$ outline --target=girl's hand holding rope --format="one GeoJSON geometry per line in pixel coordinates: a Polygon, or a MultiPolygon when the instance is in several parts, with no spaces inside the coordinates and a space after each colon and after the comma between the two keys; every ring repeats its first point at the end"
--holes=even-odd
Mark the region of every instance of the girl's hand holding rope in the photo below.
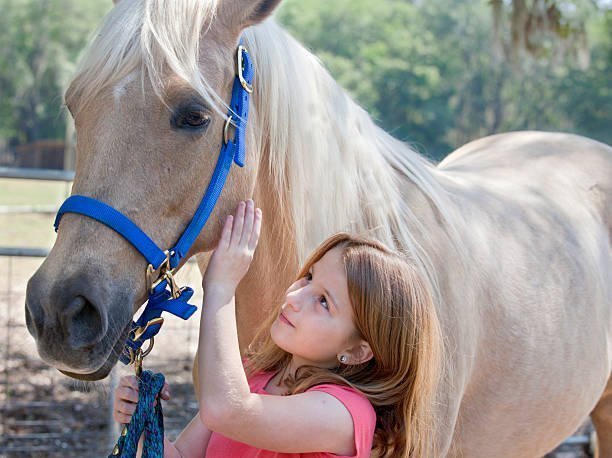
{"type": "MultiPolygon", "coordinates": [[[[121,378],[114,394],[113,411],[113,417],[116,422],[123,424],[129,424],[136,409],[136,405],[138,401],[138,378],[134,375],[121,377],[121,378]]],[[[170,393],[169,386],[166,382],[161,392],[161,398],[166,401],[170,399],[170,393]]]]}

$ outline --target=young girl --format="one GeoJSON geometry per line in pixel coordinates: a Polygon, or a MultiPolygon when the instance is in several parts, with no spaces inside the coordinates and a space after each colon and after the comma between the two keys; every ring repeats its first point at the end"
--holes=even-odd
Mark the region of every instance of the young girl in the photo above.
{"type": "MultiPolygon", "coordinates": [[[[234,216],[228,216],[217,248],[212,256],[203,280],[204,296],[198,350],[199,412],[174,442],[164,441],[164,457],[261,457],[369,457],[372,449],[375,456],[410,457],[434,456],[433,405],[441,358],[441,341],[438,320],[428,287],[409,260],[374,241],[343,233],[332,236],[316,249],[286,293],[285,301],[262,327],[244,359],[240,355],[236,329],[234,296],[237,285],[248,270],[260,234],[261,212],[249,201],[239,204],[234,216]]],[[[129,423],[137,401],[137,378],[123,377],[116,391],[114,415],[117,422],[129,423]]],[[[165,387],[161,398],[170,398],[165,387]]]]}

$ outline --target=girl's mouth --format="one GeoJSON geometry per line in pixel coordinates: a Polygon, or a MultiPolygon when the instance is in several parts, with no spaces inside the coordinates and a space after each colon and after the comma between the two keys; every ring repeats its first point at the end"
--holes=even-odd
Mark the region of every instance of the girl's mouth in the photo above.
{"type": "Polygon", "coordinates": [[[281,312],[279,316],[280,321],[281,321],[286,324],[292,327],[296,327],[287,319],[287,317],[281,312]]]}

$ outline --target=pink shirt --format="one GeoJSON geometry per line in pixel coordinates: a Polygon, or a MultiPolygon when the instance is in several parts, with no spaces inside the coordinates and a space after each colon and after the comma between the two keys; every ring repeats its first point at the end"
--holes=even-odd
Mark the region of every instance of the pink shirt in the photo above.
{"type": "MultiPolygon", "coordinates": [[[[372,445],[376,421],[376,415],[372,406],[364,395],[349,387],[327,384],[314,386],[306,391],[321,391],[336,397],[346,407],[353,419],[356,453],[352,458],[369,458],[372,445]]],[[[206,453],[206,458],[325,458],[329,457],[340,458],[349,458],[326,452],[298,453],[283,453],[259,449],[227,438],[217,433],[213,432],[210,438],[206,453]]],[[[267,394],[264,389],[275,373],[262,373],[254,375],[249,382],[251,393],[267,394]]]]}

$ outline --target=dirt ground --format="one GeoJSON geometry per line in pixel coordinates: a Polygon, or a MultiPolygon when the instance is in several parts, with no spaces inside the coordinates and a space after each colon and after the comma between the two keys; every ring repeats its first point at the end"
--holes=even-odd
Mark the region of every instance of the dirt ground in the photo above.
{"type": "MultiPolygon", "coordinates": [[[[94,457],[108,456],[119,433],[110,416],[111,379],[116,380],[122,375],[131,373],[131,369],[118,365],[113,376],[103,381],[92,383],[77,382],[66,377],[42,362],[37,355],[33,340],[25,328],[24,309],[26,282],[42,260],[30,258],[0,258],[0,278],[4,280],[0,284],[0,351],[0,412],[1,420],[0,457],[12,458],[21,457],[41,458],[46,457],[94,457]]],[[[156,342],[154,350],[144,363],[146,369],[163,372],[171,387],[172,399],[163,404],[166,433],[172,440],[198,411],[191,382],[191,365],[197,342],[198,311],[187,323],[175,317],[168,318],[156,342]]],[[[546,458],[586,458],[590,456],[586,444],[561,445],[546,458]]],[[[180,277],[197,290],[192,302],[197,305],[201,302],[199,274],[196,265],[189,265],[180,277]]],[[[586,424],[577,432],[577,436],[589,435],[590,425],[586,424]]]]}

